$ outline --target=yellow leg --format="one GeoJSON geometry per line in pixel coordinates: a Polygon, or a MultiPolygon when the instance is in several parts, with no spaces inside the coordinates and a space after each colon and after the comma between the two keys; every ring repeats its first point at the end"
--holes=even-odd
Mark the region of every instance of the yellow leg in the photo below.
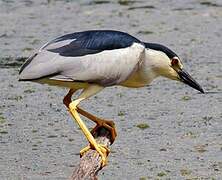
{"type": "Polygon", "coordinates": [[[70,113],[71,113],[73,117],[76,121],[86,137],[90,144],[91,148],[95,149],[100,155],[102,159],[102,166],[105,166],[107,162],[106,158],[107,156],[107,150],[102,146],[98,144],[97,143],[96,141],[88,129],[79,116],[77,110],[76,112],[76,107],[77,103],[80,103],[75,101],[74,101],[69,105],[70,113]]]}
{"type": "MultiPolygon", "coordinates": [[[[115,127],[115,123],[112,121],[102,119],[95,116],[86,111],[79,107],[77,107],[77,112],[91,120],[97,124],[93,129],[91,132],[91,134],[95,134],[96,130],[101,127],[105,127],[106,129],[110,131],[111,135],[111,143],[113,143],[117,135],[116,129],[115,127]]],[[[67,107],[68,109],[69,107],[70,102],[71,104],[71,97],[76,90],[72,89],[70,89],[70,90],[66,96],[65,97],[63,101],[63,102],[67,107]]],[[[80,151],[83,152],[87,152],[85,151],[80,151]]]]}
{"type": "Polygon", "coordinates": [[[103,127],[110,131],[111,135],[111,143],[113,143],[117,135],[116,129],[115,127],[115,123],[112,121],[102,119],[95,116],[87,112],[79,107],[77,107],[77,112],[84,116],[88,118],[97,124],[90,133],[94,134],[98,128],[103,127]]]}
{"type": "MultiPolygon", "coordinates": [[[[95,94],[101,90],[103,89],[103,87],[95,85],[91,85],[93,86],[89,86],[86,90],[85,88],[82,93],[77,100],[74,101],[69,104],[69,110],[71,114],[76,121],[86,137],[90,144],[90,147],[94,149],[100,154],[102,161],[102,166],[105,166],[107,163],[107,156],[109,152],[109,150],[102,145],[98,144],[86,126],[81,119],[77,111],[77,105],[83,100],[95,94]]],[[[70,91],[64,99],[64,100],[66,103],[65,99],[69,97],[71,93],[71,89],[70,91]]]]}

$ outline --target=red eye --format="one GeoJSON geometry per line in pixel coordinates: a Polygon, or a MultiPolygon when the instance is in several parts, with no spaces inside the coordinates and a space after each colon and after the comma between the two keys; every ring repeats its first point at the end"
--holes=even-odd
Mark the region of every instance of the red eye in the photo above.
{"type": "Polygon", "coordinates": [[[172,66],[177,65],[179,63],[178,59],[174,58],[171,60],[171,62],[172,66]]]}

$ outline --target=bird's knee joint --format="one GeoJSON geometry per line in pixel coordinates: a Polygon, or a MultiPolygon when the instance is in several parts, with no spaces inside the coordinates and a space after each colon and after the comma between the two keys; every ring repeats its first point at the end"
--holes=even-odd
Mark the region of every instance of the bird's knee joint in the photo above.
{"type": "Polygon", "coordinates": [[[69,109],[74,110],[78,109],[77,108],[77,105],[80,104],[75,101],[71,102],[69,105],[69,109]]]}
{"type": "Polygon", "coordinates": [[[68,101],[65,97],[63,100],[63,104],[67,106],[68,107],[69,107],[70,101],[68,101]]]}
{"type": "Polygon", "coordinates": [[[69,104],[69,108],[75,110],[77,110],[77,107],[82,100],[84,100],[84,98],[79,98],[81,99],[78,99],[74,101],[73,101],[69,104]]]}

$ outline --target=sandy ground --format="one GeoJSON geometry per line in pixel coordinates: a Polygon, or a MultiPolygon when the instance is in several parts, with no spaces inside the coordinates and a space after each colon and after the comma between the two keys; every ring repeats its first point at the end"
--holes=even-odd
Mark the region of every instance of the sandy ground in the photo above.
{"type": "Polygon", "coordinates": [[[99,174],[99,178],[107,180],[136,179],[198,179],[222,180],[222,50],[222,1],[190,0],[157,0],[153,2],[142,0],[122,5],[115,1],[99,3],[95,1],[52,0],[0,0],[0,99],[0,180],[7,180],[43,180],[67,179],[79,160],[78,151],[87,144],[81,132],[73,122],[62,102],[63,97],[68,90],[31,83],[24,83],[18,82],[18,67],[21,61],[13,59],[20,57],[27,57],[36,49],[49,40],[59,35],[70,32],[92,29],[114,29],[128,32],[145,41],[162,43],[172,48],[182,58],[186,68],[204,88],[207,93],[203,95],[183,84],[159,78],[151,86],[138,89],[130,89],[119,87],[112,87],[107,89],[83,103],[82,107],[99,116],[115,120],[118,131],[118,137],[112,147],[112,152],[109,158],[109,165],[99,174]],[[146,124],[144,129],[136,126],[146,124]]]}

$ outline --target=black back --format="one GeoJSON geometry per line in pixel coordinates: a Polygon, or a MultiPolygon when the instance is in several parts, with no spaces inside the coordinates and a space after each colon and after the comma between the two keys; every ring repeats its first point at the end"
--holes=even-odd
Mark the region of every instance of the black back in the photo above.
{"type": "Polygon", "coordinates": [[[132,36],[126,33],[118,31],[108,30],[92,30],[90,31],[78,32],[62,36],[50,42],[45,48],[49,51],[53,52],[58,53],[62,56],[72,56],[72,57],[98,53],[105,50],[112,50],[116,49],[125,48],[131,46],[134,42],[143,44],[139,40],[132,36]],[[70,40],[68,39],[73,39],[73,41],[68,44],[65,45],[57,48],[51,49],[47,49],[47,46],[51,44],[56,43],[61,41],[70,40]]]}

